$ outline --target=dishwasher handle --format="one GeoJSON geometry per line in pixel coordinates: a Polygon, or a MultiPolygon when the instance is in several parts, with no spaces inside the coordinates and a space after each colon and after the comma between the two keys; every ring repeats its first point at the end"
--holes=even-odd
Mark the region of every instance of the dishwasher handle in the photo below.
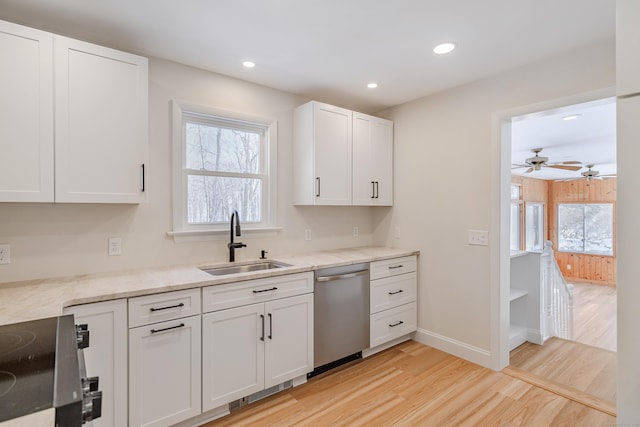
{"type": "Polygon", "coordinates": [[[320,276],[316,277],[316,281],[319,282],[325,282],[330,281],[347,279],[368,274],[370,270],[366,269],[363,269],[365,270],[360,270],[355,272],[337,275],[325,276],[320,276]]]}

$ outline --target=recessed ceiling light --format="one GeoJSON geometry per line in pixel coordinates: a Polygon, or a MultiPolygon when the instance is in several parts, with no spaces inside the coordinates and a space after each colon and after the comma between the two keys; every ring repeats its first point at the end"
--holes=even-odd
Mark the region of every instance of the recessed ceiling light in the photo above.
{"type": "Polygon", "coordinates": [[[373,82],[367,85],[368,88],[373,89],[378,87],[378,84],[373,82]]]}
{"type": "Polygon", "coordinates": [[[444,54],[449,53],[455,49],[455,44],[450,42],[445,42],[447,43],[442,43],[438,45],[433,48],[433,52],[437,54],[444,54]]]}
{"type": "Polygon", "coordinates": [[[583,115],[581,114],[571,114],[573,115],[569,115],[562,117],[562,120],[568,121],[577,119],[581,117],[583,115]]]}
{"type": "Polygon", "coordinates": [[[251,68],[255,67],[256,64],[254,62],[250,61],[244,61],[242,64],[243,66],[247,68],[251,68]]]}

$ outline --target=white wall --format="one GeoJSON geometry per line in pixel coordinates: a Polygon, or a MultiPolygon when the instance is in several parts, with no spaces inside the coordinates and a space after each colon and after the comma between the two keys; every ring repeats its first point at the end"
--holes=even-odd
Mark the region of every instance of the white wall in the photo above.
{"type": "Polygon", "coordinates": [[[284,256],[298,252],[344,247],[369,245],[373,241],[372,207],[293,207],[292,202],[292,109],[308,100],[295,95],[151,57],[149,67],[149,129],[150,159],[148,171],[149,203],[141,205],[113,205],[0,203],[0,242],[11,244],[11,265],[0,265],[0,283],[30,279],[184,264],[197,264],[225,261],[228,236],[219,236],[217,240],[177,243],[165,234],[172,228],[171,196],[171,129],[170,100],[174,99],[274,118],[278,120],[278,223],[285,229],[281,232],[260,237],[243,233],[241,240],[249,246],[237,251],[237,260],[259,257],[261,248],[268,250],[270,257],[284,256]],[[107,257],[107,239],[112,236],[120,236],[123,240],[122,256],[107,257]],[[305,228],[312,229],[312,241],[304,241],[305,228]],[[359,226],[359,237],[352,237],[353,226],[359,226]]]}
{"type": "Polygon", "coordinates": [[[490,312],[499,308],[498,294],[499,278],[496,274],[499,246],[497,236],[499,229],[491,199],[500,189],[498,176],[495,172],[500,166],[499,150],[495,149],[493,113],[609,87],[615,86],[615,42],[611,40],[560,57],[556,57],[471,84],[455,88],[390,109],[382,115],[395,121],[395,207],[391,213],[374,212],[375,243],[419,249],[419,340],[487,366],[494,365],[491,360],[499,350],[491,335],[499,330],[490,312]],[[492,247],[471,246],[466,243],[468,229],[489,230],[492,247]],[[394,239],[395,226],[400,228],[400,239],[394,239]]]}

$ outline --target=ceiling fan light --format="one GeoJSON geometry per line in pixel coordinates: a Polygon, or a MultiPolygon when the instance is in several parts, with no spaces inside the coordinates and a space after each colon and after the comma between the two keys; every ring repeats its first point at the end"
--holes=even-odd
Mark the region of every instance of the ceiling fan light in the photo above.
{"type": "Polygon", "coordinates": [[[450,42],[447,42],[439,44],[433,48],[433,52],[439,55],[441,55],[449,53],[455,49],[455,44],[450,42]]]}

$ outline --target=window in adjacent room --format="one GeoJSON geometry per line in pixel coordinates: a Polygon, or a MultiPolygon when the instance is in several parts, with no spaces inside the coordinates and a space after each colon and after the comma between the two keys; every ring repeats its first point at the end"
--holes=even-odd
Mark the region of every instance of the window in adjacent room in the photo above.
{"type": "Polygon", "coordinates": [[[255,228],[267,228],[274,224],[275,194],[275,149],[276,123],[272,120],[173,102],[174,128],[174,232],[201,230],[227,230],[232,211],[237,210],[244,225],[255,228]]]}
{"type": "Polygon", "coordinates": [[[510,219],[510,251],[519,251],[524,249],[523,244],[522,231],[523,217],[523,208],[522,187],[517,184],[511,184],[511,196],[510,219]]]}
{"type": "Polygon", "coordinates": [[[558,204],[558,251],[567,252],[606,255],[612,256],[614,240],[613,236],[614,228],[613,222],[614,218],[613,203],[602,203],[598,204],[558,204]]]}
{"type": "Polygon", "coordinates": [[[544,244],[544,204],[535,202],[527,202],[525,210],[525,245],[526,251],[542,251],[544,244]]]}

